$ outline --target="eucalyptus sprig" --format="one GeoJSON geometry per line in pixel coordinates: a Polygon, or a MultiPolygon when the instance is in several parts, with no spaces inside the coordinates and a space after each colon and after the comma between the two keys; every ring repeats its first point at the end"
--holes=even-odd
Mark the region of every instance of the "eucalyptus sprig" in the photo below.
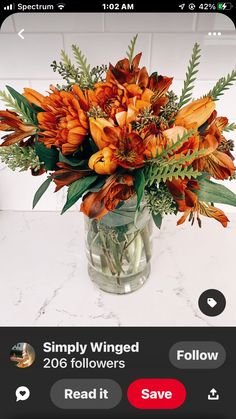
{"type": "Polygon", "coordinates": [[[14,171],[18,169],[20,171],[26,171],[30,169],[37,171],[41,168],[42,163],[39,160],[39,158],[36,153],[34,148],[30,146],[22,147],[17,144],[14,144],[10,146],[0,147],[0,157],[1,161],[7,165],[10,169],[14,171]]]}

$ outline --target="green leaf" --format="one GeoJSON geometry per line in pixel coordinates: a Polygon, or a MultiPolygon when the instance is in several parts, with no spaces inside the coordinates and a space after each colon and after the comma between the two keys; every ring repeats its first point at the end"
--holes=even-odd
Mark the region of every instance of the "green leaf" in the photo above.
{"type": "Polygon", "coordinates": [[[99,150],[93,139],[90,137],[89,136],[88,141],[89,143],[93,153],[95,153],[99,150]]]}
{"type": "Polygon", "coordinates": [[[16,101],[18,105],[22,112],[23,113],[25,114],[29,121],[30,122],[37,125],[38,123],[36,110],[35,112],[28,101],[24,96],[19,93],[13,88],[7,85],[6,87],[11,95],[16,101]]]}
{"type": "Polygon", "coordinates": [[[155,224],[160,230],[161,227],[163,218],[161,214],[160,213],[156,214],[152,213],[152,217],[155,224]]]}
{"type": "Polygon", "coordinates": [[[88,160],[81,160],[80,158],[71,156],[69,157],[64,156],[59,150],[59,161],[67,164],[73,167],[84,168],[88,168],[88,160]]]}
{"type": "Polygon", "coordinates": [[[58,150],[52,147],[50,149],[46,147],[43,143],[37,140],[36,139],[35,146],[35,150],[37,155],[38,155],[40,162],[42,162],[47,170],[53,170],[57,169],[56,163],[59,161],[59,154],[58,150]]]}
{"type": "Polygon", "coordinates": [[[104,185],[105,182],[107,178],[107,176],[103,176],[103,177],[100,176],[97,180],[87,191],[90,192],[99,192],[104,185]]]}
{"type": "Polygon", "coordinates": [[[52,181],[52,178],[50,177],[48,177],[41,185],[36,192],[34,196],[33,203],[33,210],[41,198],[44,193],[45,193],[49,186],[52,181]]]}
{"type": "Polygon", "coordinates": [[[134,186],[137,197],[137,203],[136,210],[138,211],[140,210],[140,206],[144,193],[145,185],[146,183],[144,174],[142,170],[138,170],[134,172],[134,177],[135,179],[134,186]]]}
{"type": "Polygon", "coordinates": [[[98,175],[92,175],[94,176],[89,176],[79,179],[71,184],[68,188],[67,199],[67,201],[62,210],[61,215],[65,212],[78,201],[81,197],[98,178],[98,175]]]}
{"type": "Polygon", "coordinates": [[[199,201],[216,203],[225,204],[233,206],[236,206],[236,194],[235,194],[226,187],[220,184],[215,183],[207,179],[202,179],[198,181],[201,190],[196,190],[194,191],[198,197],[199,201]]]}

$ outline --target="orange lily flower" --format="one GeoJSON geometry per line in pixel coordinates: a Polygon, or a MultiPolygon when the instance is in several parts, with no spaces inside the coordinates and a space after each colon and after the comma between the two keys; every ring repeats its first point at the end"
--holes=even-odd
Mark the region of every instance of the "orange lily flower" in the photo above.
{"type": "Polygon", "coordinates": [[[101,150],[100,150],[91,156],[89,160],[88,164],[91,170],[93,170],[97,173],[101,175],[110,174],[114,173],[116,170],[118,165],[114,158],[112,149],[108,147],[105,147],[101,150]]]}
{"type": "Polygon", "coordinates": [[[80,210],[86,215],[90,218],[100,219],[110,211],[112,211],[116,208],[119,203],[128,199],[134,194],[134,181],[132,176],[127,174],[122,175],[120,174],[114,174],[109,176],[101,190],[97,192],[88,193],[85,197],[81,205],[80,210]]]}
{"type": "Polygon", "coordinates": [[[40,135],[39,140],[44,143],[50,149],[52,145],[61,148],[63,154],[71,154],[76,151],[85,138],[88,133],[88,119],[84,109],[85,105],[83,99],[80,103],[80,98],[78,94],[81,89],[73,88],[71,92],[59,91],[55,88],[51,86],[52,92],[49,96],[45,97],[41,105],[45,112],[38,112],[37,117],[39,122],[39,126],[43,131],[40,135]]]}
{"type": "Polygon", "coordinates": [[[139,64],[142,54],[141,52],[134,57],[131,64],[127,58],[124,59],[117,62],[116,66],[110,65],[107,75],[107,80],[108,82],[117,80],[120,84],[137,84],[141,88],[146,88],[148,84],[148,74],[146,68],[147,67],[139,68],[139,64]]]}
{"type": "Polygon", "coordinates": [[[113,127],[113,125],[111,122],[104,118],[96,118],[90,117],[89,120],[89,125],[91,134],[94,141],[99,150],[100,150],[109,145],[110,141],[109,142],[109,138],[106,137],[104,133],[104,128],[107,127],[113,127]]]}
{"type": "Polygon", "coordinates": [[[170,78],[165,76],[157,75],[157,73],[153,73],[149,78],[148,89],[150,89],[151,90],[153,95],[151,99],[152,105],[152,109],[155,115],[159,115],[161,107],[166,105],[168,103],[168,99],[165,95],[169,88],[172,83],[173,78],[170,78]]]}
{"type": "Polygon", "coordinates": [[[178,205],[178,209],[180,212],[184,212],[183,216],[178,220],[177,225],[183,224],[189,216],[189,220],[193,224],[196,218],[199,226],[201,227],[201,223],[200,214],[215,219],[221,223],[223,227],[227,227],[228,219],[223,211],[207,203],[199,201],[197,196],[193,191],[199,189],[198,181],[185,179],[183,180],[179,179],[175,179],[167,183],[168,188],[178,205]]]}
{"type": "Polygon", "coordinates": [[[190,126],[199,128],[202,125],[209,119],[213,112],[215,108],[215,104],[213,100],[209,97],[204,97],[204,98],[196,100],[185,106],[177,113],[175,120],[175,125],[185,126],[187,128],[192,127],[190,126]]]}
{"type": "Polygon", "coordinates": [[[236,169],[234,165],[232,157],[227,153],[220,151],[220,145],[226,141],[222,134],[222,130],[227,123],[228,122],[227,118],[223,120],[218,117],[215,121],[203,135],[201,139],[200,146],[199,148],[205,150],[204,156],[200,158],[194,162],[194,167],[201,171],[206,171],[211,174],[214,178],[218,179],[223,180],[228,178],[234,174],[236,169]]]}
{"type": "Polygon", "coordinates": [[[1,138],[5,140],[4,141],[1,145],[2,146],[9,146],[16,143],[23,141],[23,140],[32,136],[36,133],[36,127],[32,125],[26,125],[19,117],[16,113],[8,111],[0,111],[0,131],[13,131],[11,134],[7,134],[1,138]]]}
{"type": "Polygon", "coordinates": [[[70,185],[72,183],[77,180],[90,174],[91,174],[91,170],[87,169],[76,170],[76,169],[69,165],[62,162],[58,162],[57,165],[60,169],[55,171],[51,176],[56,186],[55,192],[59,191],[62,187],[70,185]]]}
{"type": "Polygon", "coordinates": [[[143,166],[145,159],[145,144],[143,140],[137,133],[133,132],[128,133],[126,127],[122,128],[118,127],[109,128],[111,127],[105,127],[104,130],[105,135],[110,139],[110,146],[114,151],[113,157],[119,166],[129,169],[130,168],[138,168],[143,166]]]}

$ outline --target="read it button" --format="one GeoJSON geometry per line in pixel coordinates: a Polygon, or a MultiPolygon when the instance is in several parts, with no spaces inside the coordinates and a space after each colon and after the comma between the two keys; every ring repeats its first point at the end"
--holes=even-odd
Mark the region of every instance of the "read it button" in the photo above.
{"type": "Polygon", "coordinates": [[[183,384],[179,380],[173,379],[157,379],[153,378],[149,379],[145,378],[146,379],[138,379],[131,383],[128,389],[127,395],[129,403],[134,407],[138,409],[176,409],[180,407],[185,401],[186,397],[186,390],[183,384]]]}

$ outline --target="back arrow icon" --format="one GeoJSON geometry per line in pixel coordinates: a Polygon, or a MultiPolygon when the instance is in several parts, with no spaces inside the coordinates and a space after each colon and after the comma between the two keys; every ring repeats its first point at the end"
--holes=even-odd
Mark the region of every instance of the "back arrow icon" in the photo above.
{"type": "Polygon", "coordinates": [[[24,36],[22,34],[24,31],[24,29],[22,29],[18,32],[18,36],[22,39],[24,39],[24,36]]]}

